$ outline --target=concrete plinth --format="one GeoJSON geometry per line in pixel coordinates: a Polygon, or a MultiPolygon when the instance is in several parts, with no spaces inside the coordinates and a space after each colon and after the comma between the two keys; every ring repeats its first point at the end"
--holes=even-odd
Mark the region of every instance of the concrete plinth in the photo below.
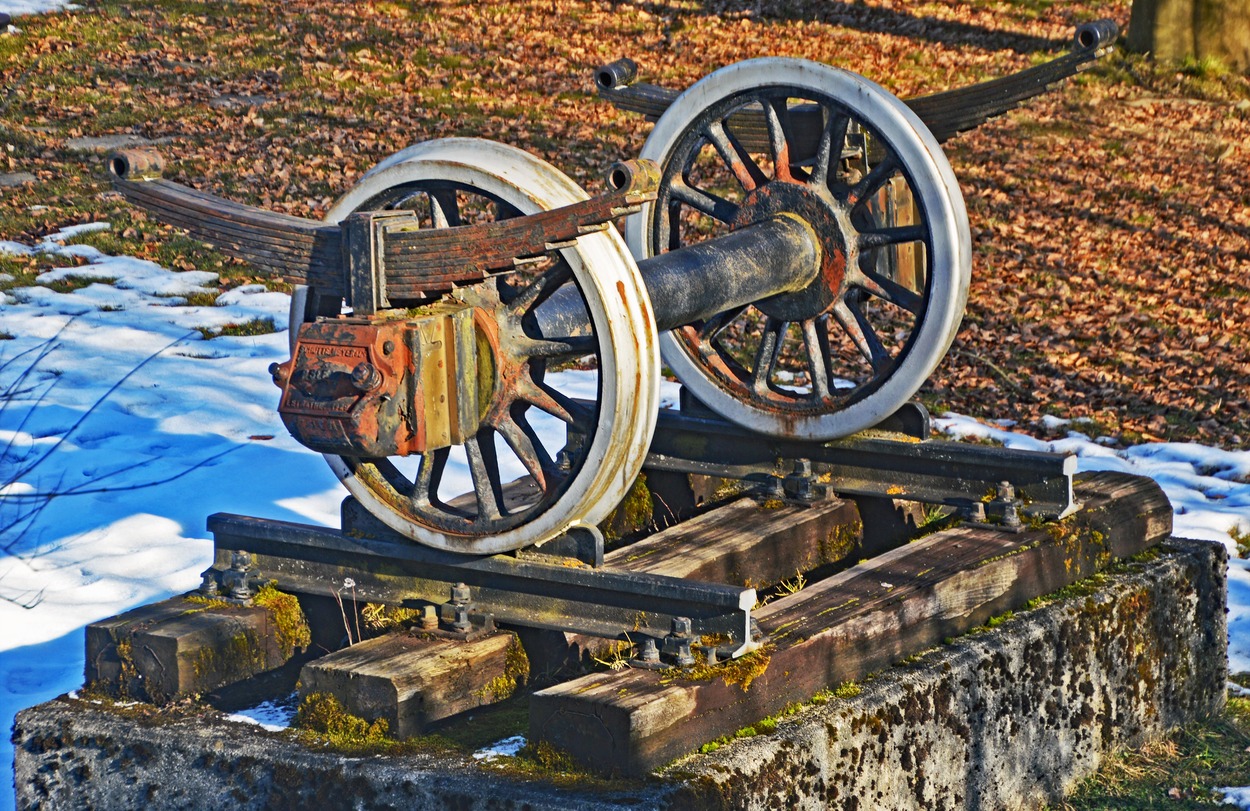
{"type": "Polygon", "coordinates": [[[474,763],[468,755],[353,758],[304,748],[287,733],[268,733],[201,714],[145,713],[61,698],[19,714],[14,737],[19,808],[82,808],[329,807],[431,809],[716,808],[1031,808],[1056,799],[1093,771],[1108,751],[1140,745],[1178,725],[1220,711],[1226,685],[1225,550],[1219,545],[1174,540],[1152,561],[1130,564],[1073,590],[1073,595],[1017,615],[990,631],[970,635],[862,684],[857,694],[807,707],[766,735],[736,741],[711,754],[687,757],[647,780],[583,789],[529,780],[474,763]]]}

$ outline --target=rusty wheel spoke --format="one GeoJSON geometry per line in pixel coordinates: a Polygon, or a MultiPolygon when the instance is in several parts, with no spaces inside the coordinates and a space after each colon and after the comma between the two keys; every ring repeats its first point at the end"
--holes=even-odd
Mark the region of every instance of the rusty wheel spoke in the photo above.
{"type": "Polygon", "coordinates": [[[898,171],[900,167],[896,157],[892,154],[887,156],[870,171],[854,186],[848,192],[846,202],[852,207],[858,207],[874,196],[898,171]]]}
{"type": "Polygon", "coordinates": [[[831,372],[829,363],[830,351],[827,328],[828,315],[803,322],[803,332],[805,349],[808,357],[813,397],[818,401],[825,401],[831,397],[830,384],[831,372]]]}
{"type": "Polygon", "coordinates": [[[923,225],[909,225],[907,226],[899,226],[863,231],[858,235],[857,242],[861,252],[886,246],[895,245],[925,240],[927,233],[923,225]]]}
{"type": "Polygon", "coordinates": [[[791,174],[789,148],[790,116],[787,96],[765,98],[762,103],[769,137],[770,149],[774,162],[774,171],[776,179],[788,181],[793,179],[791,174]]]}
{"type": "Polygon", "coordinates": [[[726,130],[723,123],[719,121],[712,121],[703,132],[742,186],[748,192],[767,182],[766,176],[736,137],[726,130]]]}
{"type": "Polygon", "coordinates": [[[519,316],[529,312],[544,301],[558,289],[572,279],[572,268],[562,259],[557,261],[555,265],[524,287],[506,302],[513,313],[519,316]]]}
{"type": "Polygon", "coordinates": [[[504,439],[539,487],[544,493],[548,493],[547,471],[553,470],[555,466],[546,450],[527,423],[523,424],[512,416],[508,415],[493,425],[504,439]]]}
{"type": "Polygon", "coordinates": [[[766,395],[770,388],[770,379],[781,349],[783,337],[788,326],[788,322],[768,317],[765,322],[759,345],[756,353],[749,385],[757,395],[766,395]]]}
{"type": "Polygon", "coordinates": [[[812,170],[811,181],[814,185],[827,186],[830,181],[830,169],[841,157],[850,123],[850,117],[829,108],[812,170]]]}
{"type": "Polygon", "coordinates": [[[464,445],[474,488],[474,493],[478,507],[476,523],[481,523],[497,520],[503,517],[501,506],[503,502],[501,485],[491,429],[486,429],[467,439],[464,445]]]}
{"type": "Polygon", "coordinates": [[[840,300],[835,306],[832,312],[834,318],[847,334],[863,356],[870,364],[875,372],[881,371],[889,361],[889,354],[872,327],[859,309],[850,305],[844,300],[840,300]]]}
{"type": "Polygon", "coordinates": [[[517,398],[570,425],[577,424],[574,415],[575,410],[571,401],[558,392],[549,390],[526,375],[516,382],[516,394],[517,398]]]}
{"type": "Polygon", "coordinates": [[[874,270],[866,270],[862,269],[851,277],[851,284],[902,308],[916,315],[920,315],[924,308],[925,302],[922,295],[903,286],[874,270]]]}
{"type": "Polygon", "coordinates": [[[443,189],[429,191],[429,200],[433,227],[438,228],[454,227],[462,225],[456,192],[450,189],[443,189]]]}
{"type": "Polygon", "coordinates": [[[434,495],[438,491],[449,454],[449,449],[445,448],[425,453],[422,457],[413,484],[411,496],[413,503],[423,507],[428,506],[435,500],[434,495]]]}
{"type": "Polygon", "coordinates": [[[673,198],[723,223],[732,223],[738,212],[738,206],[729,201],[709,192],[694,188],[683,181],[673,183],[670,188],[670,192],[673,198]]]}

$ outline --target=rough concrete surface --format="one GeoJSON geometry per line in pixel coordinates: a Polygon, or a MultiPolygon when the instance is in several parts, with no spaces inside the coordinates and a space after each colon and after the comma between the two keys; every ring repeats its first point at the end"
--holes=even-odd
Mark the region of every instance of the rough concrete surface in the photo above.
{"type": "Polygon", "coordinates": [[[18,808],[196,808],[523,809],[643,808],[786,809],[1032,808],[1059,796],[1093,771],[1104,753],[1145,742],[1180,724],[1218,711],[1223,705],[1227,672],[1224,600],[1226,551],[1217,544],[1173,541],[1157,559],[1106,577],[1074,596],[1018,615],[990,631],[973,634],[865,683],[858,695],[807,708],[780,723],[774,734],[736,741],[712,754],[688,757],[650,780],[596,788],[523,779],[460,756],[349,757],[304,749],[286,733],[271,733],[204,715],[170,718],[61,698],[19,714],[14,734],[18,808]]]}

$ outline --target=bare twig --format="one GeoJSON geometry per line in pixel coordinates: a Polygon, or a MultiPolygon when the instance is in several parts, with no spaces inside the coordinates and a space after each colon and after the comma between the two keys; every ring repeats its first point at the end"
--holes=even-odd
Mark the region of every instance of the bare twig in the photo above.
{"type": "Polygon", "coordinates": [[[997,365],[985,358],[968,352],[963,350],[951,349],[949,354],[964,358],[973,363],[978,363],[984,366],[994,373],[1006,385],[1017,394],[1025,394],[1025,389],[1011,379],[1010,374],[997,365]]]}
{"type": "Polygon", "coordinates": [[[109,387],[58,439],[46,452],[35,461],[8,477],[10,481],[15,481],[28,475],[60,448],[72,433],[84,423],[104,401],[114,393],[128,380],[135,374],[162,353],[197,333],[193,330],[187,332],[149,355],[109,387]]]}

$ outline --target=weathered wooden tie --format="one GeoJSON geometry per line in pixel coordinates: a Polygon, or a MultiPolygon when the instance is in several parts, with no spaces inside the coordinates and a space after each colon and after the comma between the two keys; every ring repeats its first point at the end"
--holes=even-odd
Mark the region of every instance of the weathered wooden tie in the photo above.
{"type": "Polygon", "coordinates": [[[296,653],[296,647],[307,646],[307,627],[293,597],[278,608],[231,606],[219,601],[205,601],[187,596],[179,596],[88,625],[86,632],[85,684],[113,695],[161,703],[218,689],[283,665],[296,653]]]}
{"type": "Polygon", "coordinates": [[[742,498],[661,531],[645,539],[605,555],[605,567],[625,571],[653,573],[695,580],[761,588],[846,557],[860,542],[863,530],[856,504],[834,498],[811,506],[788,506],[779,502],[762,504],[752,498],[742,498]]]}
{"type": "Polygon", "coordinates": [[[855,680],[980,625],[992,617],[1089,576],[1118,558],[1131,556],[1164,539],[1171,531],[1171,508],[1161,489],[1150,479],[1101,472],[1078,480],[1077,495],[1086,507],[1065,521],[1013,533],[989,526],[963,526],[939,532],[883,554],[759,609],[754,616],[771,641],[765,649],[719,668],[696,669],[692,672],[633,670],[589,675],[535,693],[530,706],[530,741],[548,741],[593,770],[642,775],[698,746],[777,712],[792,702],[804,702],[823,688],[855,680]]]}
{"type": "Polygon", "coordinates": [[[501,632],[466,642],[425,636],[419,633],[393,633],[362,642],[305,664],[300,677],[300,694],[304,697],[319,693],[333,695],[347,712],[370,721],[385,719],[391,736],[400,739],[423,733],[435,722],[509,697],[528,675],[529,667],[523,650],[513,633],[501,632]]]}

